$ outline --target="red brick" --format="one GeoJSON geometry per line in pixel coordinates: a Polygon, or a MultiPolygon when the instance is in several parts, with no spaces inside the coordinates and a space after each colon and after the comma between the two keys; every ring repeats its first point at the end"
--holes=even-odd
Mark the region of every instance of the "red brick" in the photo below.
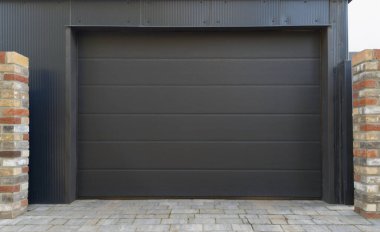
{"type": "Polygon", "coordinates": [[[28,166],[24,166],[23,168],[22,166],[22,173],[28,173],[29,171],[29,167],[28,166]]]}
{"type": "Polygon", "coordinates": [[[357,107],[360,106],[360,100],[355,99],[353,102],[353,107],[357,107]]]}
{"type": "Polygon", "coordinates": [[[4,80],[6,80],[11,81],[9,80],[17,81],[25,83],[28,83],[29,79],[19,75],[15,74],[5,74],[4,76],[4,80]]]}
{"type": "Polygon", "coordinates": [[[359,149],[354,149],[353,152],[354,157],[363,157],[365,155],[366,151],[367,150],[359,149]]]}
{"type": "Polygon", "coordinates": [[[361,176],[360,175],[354,174],[354,180],[358,182],[361,181],[361,176]]]}
{"type": "Polygon", "coordinates": [[[4,116],[29,116],[29,110],[25,109],[16,109],[13,108],[9,109],[2,110],[4,111],[2,112],[4,116]]]}
{"type": "Polygon", "coordinates": [[[13,185],[9,186],[0,186],[0,192],[19,192],[20,190],[20,185],[13,185]]]}
{"type": "Polygon", "coordinates": [[[28,199],[25,199],[21,200],[21,207],[24,207],[28,205],[28,199]]]}
{"type": "Polygon", "coordinates": [[[380,125],[378,124],[364,124],[360,126],[360,130],[365,131],[380,131],[380,125]]]}
{"type": "Polygon", "coordinates": [[[355,91],[365,88],[375,88],[377,85],[377,81],[373,80],[363,80],[358,82],[354,84],[353,85],[353,90],[355,91]]]}
{"type": "Polygon", "coordinates": [[[20,124],[21,122],[21,118],[6,117],[4,118],[0,118],[0,123],[3,124],[20,124]]]}
{"type": "Polygon", "coordinates": [[[0,151],[0,157],[4,158],[8,158],[21,157],[21,151],[0,151]]]}
{"type": "Polygon", "coordinates": [[[368,98],[363,98],[359,100],[359,106],[375,105],[376,105],[378,101],[377,98],[373,98],[367,97],[368,98]]]}
{"type": "Polygon", "coordinates": [[[28,134],[23,134],[23,140],[29,140],[29,134],[27,133],[28,134]]]}
{"type": "Polygon", "coordinates": [[[378,151],[376,150],[367,150],[365,154],[365,157],[370,158],[374,158],[378,157],[378,151]]]}
{"type": "Polygon", "coordinates": [[[380,214],[379,212],[375,213],[377,212],[367,212],[357,207],[355,207],[354,211],[356,212],[365,218],[372,219],[380,219],[380,214]]]}
{"type": "Polygon", "coordinates": [[[0,52],[0,63],[4,64],[6,60],[6,53],[4,52],[0,52]]]}
{"type": "Polygon", "coordinates": [[[354,157],[359,157],[370,158],[374,158],[378,157],[378,152],[377,150],[365,149],[354,149],[353,152],[354,157]]]}

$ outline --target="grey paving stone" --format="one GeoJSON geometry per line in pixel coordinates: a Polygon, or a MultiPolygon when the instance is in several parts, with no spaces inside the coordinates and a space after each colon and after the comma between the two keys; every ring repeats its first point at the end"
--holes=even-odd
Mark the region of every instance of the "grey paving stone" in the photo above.
{"type": "Polygon", "coordinates": [[[282,219],[270,219],[271,223],[277,225],[284,225],[288,224],[287,221],[288,220],[282,219]]]}
{"type": "Polygon", "coordinates": [[[20,217],[13,219],[4,219],[0,220],[0,226],[5,225],[15,225],[19,222],[26,219],[25,218],[24,216],[20,216],[20,217]]]}
{"type": "Polygon", "coordinates": [[[295,209],[297,210],[292,210],[295,215],[308,215],[312,216],[313,215],[320,215],[317,211],[313,210],[303,210],[295,209]]]}
{"type": "Polygon", "coordinates": [[[255,231],[264,232],[282,232],[283,230],[281,226],[279,225],[253,225],[253,227],[255,231]]]}
{"type": "Polygon", "coordinates": [[[221,209],[200,209],[199,212],[201,214],[224,214],[225,212],[225,210],[221,209]]]}
{"type": "Polygon", "coordinates": [[[116,231],[167,231],[208,231],[227,232],[265,231],[284,232],[342,231],[346,232],[355,231],[376,231],[380,232],[380,220],[368,220],[354,213],[352,206],[330,205],[320,201],[303,200],[299,201],[263,200],[182,200],[79,200],[67,205],[29,205],[29,211],[16,219],[0,220],[0,231],[73,231],[77,232],[84,231],[105,231],[109,232],[116,231]]]}
{"type": "Polygon", "coordinates": [[[197,209],[185,208],[183,209],[173,209],[171,212],[171,213],[176,214],[194,214],[199,213],[199,210],[197,209]]]}
{"type": "Polygon", "coordinates": [[[290,220],[308,220],[314,218],[308,215],[285,215],[283,216],[290,220]]]}
{"type": "Polygon", "coordinates": [[[342,216],[338,218],[344,223],[346,224],[361,225],[370,224],[372,223],[362,217],[358,215],[353,215],[355,216],[342,216]]]}
{"type": "Polygon", "coordinates": [[[216,219],[214,218],[190,218],[189,220],[188,218],[188,223],[195,224],[214,224],[216,223],[216,219]]]}
{"type": "Polygon", "coordinates": [[[225,214],[245,214],[246,212],[245,210],[241,209],[225,209],[223,210],[225,214]]]}
{"type": "Polygon", "coordinates": [[[132,232],[136,231],[137,228],[135,226],[131,225],[105,225],[103,226],[99,226],[98,231],[101,232],[132,232]]]}
{"type": "Polygon", "coordinates": [[[113,225],[119,222],[119,219],[101,219],[95,224],[97,225],[101,225],[99,226],[104,225],[113,225]]]}
{"type": "Polygon", "coordinates": [[[291,210],[287,209],[268,209],[267,212],[268,210],[268,214],[282,214],[280,215],[287,214],[293,214],[293,212],[291,210]]]}
{"type": "MultiPolygon", "coordinates": [[[[266,214],[270,213],[268,214],[273,214],[272,212],[275,212],[271,210],[271,212],[268,212],[268,210],[264,209],[248,209],[250,210],[245,210],[247,214],[266,214]]],[[[280,211],[275,211],[278,212],[280,211]]]]}
{"type": "Polygon", "coordinates": [[[100,226],[89,225],[85,225],[81,227],[78,229],[78,232],[89,232],[98,231],[100,228],[100,226]]]}
{"type": "Polygon", "coordinates": [[[171,209],[149,209],[151,210],[147,210],[146,213],[146,214],[150,214],[154,215],[155,214],[169,214],[171,213],[171,209]]]}
{"type": "Polygon", "coordinates": [[[319,224],[329,224],[340,225],[344,225],[345,223],[341,221],[339,217],[337,216],[314,216],[312,220],[314,223],[319,224]]]}
{"type": "Polygon", "coordinates": [[[350,225],[331,225],[327,227],[333,232],[360,232],[360,231],[357,227],[350,225]]]}
{"type": "MultiPolygon", "coordinates": [[[[340,212],[339,211],[325,210],[317,210],[316,213],[317,211],[318,215],[329,215],[327,216],[336,215],[342,215],[338,213],[340,212]]],[[[346,211],[341,211],[344,212],[348,212],[346,211]]]]}
{"type": "Polygon", "coordinates": [[[171,214],[170,213],[169,218],[193,218],[196,216],[193,214],[171,214]]]}
{"type": "Polygon", "coordinates": [[[305,229],[300,225],[281,225],[282,228],[284,232],[305,232],[305,229]]]}
{"type": "Polygon", "coordinates": [[[250,224],[256,225],[258,224],[262,225],[263,224],[271,224],[271,221],[268,219],[263,219],[249,218],[248,220],[250,224]]]}
{"type": "Polygon", "coordinates": [[[115,223],[117,224],[121,224],[128,225],[133,223],[134,221],[134,219],[130,219],[122,218],[121,219],[117,219],[119,220],[115,223]]]}
{"type": "Polygon", "coordinates": [[[23,225],[5,225],[7,226],[2,226],[0,227],[0,231],[9,232],[19,231],[25,226],[23,225]]]}
{"type": "Polygon", "coordinates": [[[243,222],[243,220],[238,218],[216,218],[216,224],[242,224],[243,222]]]}
{"type": "Polygon", "coordinates": [[[140,219],[158,219],[169,218],[169,214],[139,214],[135,216],[137,217],[135,218],[140,219]]]}
{"type": "Polygon", "coordinates": [[[352,210],[341,210],[339,211],[333,211],[331,212],[336,212],[340,215],[348,215],[346,216],[353,215],[359,215],[357,213],[352,210]]]}
{"type": "Polygon", "coordinates": [[[67,221],[68,223],[68,219],[58,218],[54,219],[48,224],[57,225],[62,225],[66,223],[67,221]]]}
{"type": "Polygon", "coordinates": [[[231,231],[232,229],[232,225],[230,224],[204,224],[203,226],[203,230],[206,231],[231,231]]]}
{"type": "Polygon", "coordinates": [[[358,225],[356,226],[360,231],[365,232],[379,232],[380,230],[380,226],[378,225],[358,225]]]}
{"type": "Polygon", "coordinates": [[[170,230],[170,226],[168,225],[139,225],[138,227],[137,225],[136,231],[151,232],[166,232],[170,230]]]}
{"type": "Polygon", "coordinates": [[[77,226],[81,226],[85,224],[86,224],[89,219],[69,219],[66,223],[65,225],[77,226]]]}
{"type": "Polygon", "coordinates": [[[35,218],[21,220],[16,224],[21,225],[45,225],[50,223],[54,218],[46,218],[44,217],[42,218],[37,217],[35,218]]]}
{"type": "Polygon", "coordinates": [[[289,219],[288,221],[287,219],[288,224],[303,225],[308,224],[308,225],[312,224],[316,224],[311,220],[304,219],[298,220],[289,219]]]}
{"type": "Polygon", "coordinates": [[[375,225],[379,225],[380,227],[380,219],[368,219],[368,221],[375,225]]]}
{"type": "Polygon", "coordinates": [[[172,224],[170,228],[170,232],[201,232],[203,231],[203,227],[202,224],[172,224]]]}
{"type": "Polygon", "coordinates": [[[286,219],[285,215],[267,215],[263,214],[265,215],[258,215],[256,216],[260,219],[286,219]]]}
{"type": "Polygon", "coordinates": [[[133,224],[140,225],[159,225],[161,223],[161,219],[135,219],[133,223],[133,224]]]}
{"type": "Polygon", "coordinates": [[[70,226],[60,225],[57,225],[53,226],[47,231],[52,232],[70,232],[79,231],[80,227],[81,226],[70,226]]]}
{"type": "Polygon", "coordinates": [[[251,232],[253,231],[253,227],[251,225],[237,224],[232,224],[232,230],[235,231],[242,231],[251,232]]]}
{"type": "Polygon", "coordinates": [[[343,210],[341,211],[353,210],[353,206],[339,205],[327,205],[326,208],[330,210],[343,210]]]}
{"type": "Polygon", "coordinates": [[[161,224],[186,224],[188,223],[188,219],[184,218],[171,218],[169,219],[162,219],[161,224]]]}
{"type": "Polygon", "coordinates": [[[328,232],[330,231],[327,226],[323,225],[302,225],[302,228],[304,228],[304,231],[307,232],[328,232]]]}
{"type": "Polygon", "coordinates": [[[223,218],[223,219],[228,218],[239,218],[239,215],[233,214],[194,214],[195,218],[223,218]]]}
{"type": "Polygon", "coordinates": [[[24,231],[27,232],[36,232],[47,231],[53,226],[51,225],[26,225],[19,230],[21,232],[21,231],[24,232],[24,231]]]}

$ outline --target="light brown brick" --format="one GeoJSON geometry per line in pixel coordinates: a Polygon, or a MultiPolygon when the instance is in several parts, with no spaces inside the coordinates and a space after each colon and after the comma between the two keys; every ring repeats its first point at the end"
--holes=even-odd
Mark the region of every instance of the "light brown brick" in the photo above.
{"type": "Polygon", "coordinates": [[[368,61],[375,60],[379,60],[380,58],[380,50],[376,49],[369,49],[355,54],[352,58],[352,65],[355,66],[361,63],[368,61]]]}
{"type": "Polygon", "coordinates": [[[29,66],[29,59],[26,57],[16,52],[6,52],[6,63],[11,64],[17,64],[26,68],[30,67],[29,66]]]}

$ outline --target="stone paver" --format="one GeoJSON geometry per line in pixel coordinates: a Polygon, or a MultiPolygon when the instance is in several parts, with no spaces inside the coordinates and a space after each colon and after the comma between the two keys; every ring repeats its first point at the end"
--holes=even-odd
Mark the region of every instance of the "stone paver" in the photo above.
{"type": "Polygon", "coordinates": [[[30,205],[27,212],[23,215],[15,219],[0,220],[0,231],[19,231],[54,232],[61,231],[68,232],[72,231],[79,232],[84,231],[99,232],[103,231],[112,232],[116,231],[149,232],[185,232],[189,231],[196,232],[259,232],[341,232],[380,232],[380,220],[368,220],[353,212],[353,207],[340,205],[330,205],[320,201],[296,200],[292,201],[268,200],[78,200],[69,205],[30,205]]]}

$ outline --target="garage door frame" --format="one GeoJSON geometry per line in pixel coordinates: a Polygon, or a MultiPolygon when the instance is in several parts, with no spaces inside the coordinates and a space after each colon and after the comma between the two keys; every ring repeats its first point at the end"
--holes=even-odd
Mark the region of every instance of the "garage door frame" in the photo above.
{"type": "MultiPolygon", "coordinates": [[[[71,202],[77,198],[77,134],[78,94],[78,47],[77,40],[78,32],[89,30],[108,30],[113,28],[107,27],[67,27],[66,32],[66,123],[65,121],[67,133],[66,134],[66,149],[65,153],[68,154],[65,158],[65,162],[67,171],[65,172],[66,198],[67,202],[71,202]]],[[[322,185],[322,200],[329,202],[335,202],[336,191],[335,178],[336,172],[334,152],[334,122],[333,85],[330,71],[331,53],[328,52],[328,47],[329,35],[327,27],[312,27],[312,29],[317,29],[321,30],[321,94],[321,129],[322,185]]],[[[131,30],[166,30],[169,28],[128,28],[131,30]]],[[[218,28],[218,30],[256,30],[247,28],[243,29],[235,28],[218,28]]],[[[306,29],[304,28],[288,28],[281,28],[282,29],[293,30],[306,29]]],[[[267,28],[272,30],[275,28],[267,28]]]]}

